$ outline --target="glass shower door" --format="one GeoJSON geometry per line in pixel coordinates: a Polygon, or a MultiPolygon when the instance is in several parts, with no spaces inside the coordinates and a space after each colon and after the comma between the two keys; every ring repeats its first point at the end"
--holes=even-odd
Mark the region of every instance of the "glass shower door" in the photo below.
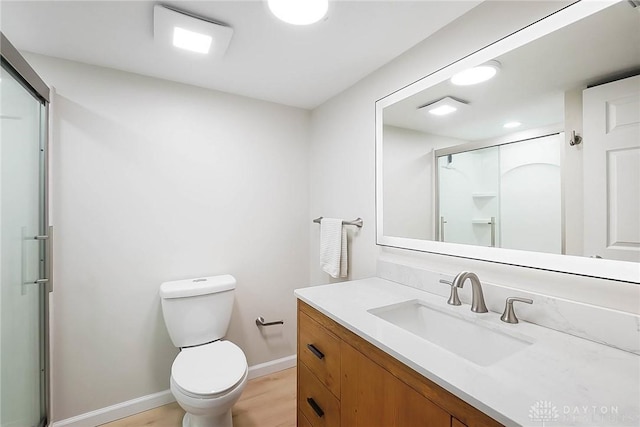
{"type": "Polygon", "coordinates": [[[437,157],[438,164],[437,175],[438,186],[437,191],[438,224],[436,224],[440,241],[480,246],[497,246],[498,235],[497,231],[499,176],[499,148],[496,146],[444,155],[437,157]]]}
{"type": "Polygon", "coordinates": [[[45,235],[43,172],[44,147],[42,134],[45,112],[43,104],[28,91],[11,72],[7,71],[3,62],[0,85],[0,330],[0,427],[19,426],[38,426],[45,417],[44,396],[44,381],[43,334],[45,286],[38,282],[44,271],[44,241],[36,237],[45,235]]]}

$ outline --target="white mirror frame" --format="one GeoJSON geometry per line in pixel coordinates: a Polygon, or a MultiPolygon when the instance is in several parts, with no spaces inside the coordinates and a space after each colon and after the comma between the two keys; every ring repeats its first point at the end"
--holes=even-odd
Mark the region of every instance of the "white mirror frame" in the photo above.
{"type": "Polygon", "coordinates": [[[640,264],[629,262],[564,255],[495,248],[490,248],[468,245],[388,236],[384,236],[383,223],[383,109],[388,106],[446,80],[458,72],[493,59],[501,55],[602,10],[622,0],[593,1],[589,0],[582,0],[555,13],[544,19],[492,44],[437,71],[408,86],[381,99],[376,102],[376,243],[379,245],[407,249],[531,268],[640,284],[640,264]]]}

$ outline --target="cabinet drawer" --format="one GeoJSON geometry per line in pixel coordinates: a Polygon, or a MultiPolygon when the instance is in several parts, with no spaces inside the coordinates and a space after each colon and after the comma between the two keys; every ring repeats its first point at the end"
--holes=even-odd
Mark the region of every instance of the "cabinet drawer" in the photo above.
{"type": "Polygon", "coordinates": [[[297,400],[298,398],[298,408],[312,427],[340,427],[340,403],[336,398],[310,371],[302,362],[298,367],[299,386],[297,400]]]}
{"type": "Polygon", "coordinates": [[[451,416],[445,411],[361,353],[349,345],[343,342],[342,347],[342,388],[343,394],[341,402],[341,423],[345,426],[387,427],[451,427],[451,416]]]}
{"type": "Polygon", "coordinates": [[[336,397],[340,398],[340,340],[318,323],[304,313],[299,312],[299,325],[298,352],[299,358],[309,369],[336,397]]]}

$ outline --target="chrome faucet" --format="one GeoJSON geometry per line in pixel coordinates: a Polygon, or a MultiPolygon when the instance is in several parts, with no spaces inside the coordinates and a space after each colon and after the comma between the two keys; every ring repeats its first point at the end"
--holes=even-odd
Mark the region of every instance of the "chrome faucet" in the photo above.
{"type": "Polygon", "coordinates": [[[466,279],[470,280],[472,284],[472,304],[471,311],[478,313],[484,313],[488,312],[484,299],[481,283],[478,277],[475,273],[463,271],[456,276],[453,281],[451,286],[453,287],[462,288],[466,279]]]}
{"type": "Polygon", "coordinates": [[[513,302],[521,302],[529,304],[533,303],[533,299],[513,297],[508,297],[506,300],[505,309],[501,317],[501,321],[508,323],[515,324],[520,323],[515,313],[513,306],[513,302]]]}
{"type": "Polygon", "coordinates": [[[441,279],[438,282],[449,285],[451,287],[451,291],[450,296],[447,302],[450,305],[460,306],[462,304],[459,298],[457,291],[457,287],[453,285],[453,282],[447,280],[441,279]]]}

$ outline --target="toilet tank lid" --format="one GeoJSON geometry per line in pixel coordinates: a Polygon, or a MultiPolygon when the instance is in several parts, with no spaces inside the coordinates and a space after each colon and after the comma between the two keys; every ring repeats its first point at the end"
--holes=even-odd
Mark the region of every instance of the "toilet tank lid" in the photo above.
{"type": "Polygon", "coordinates": [[[195,296],[216,293],[235,289],[236,285],[236,281],[234,277],[229,275],[214,276],[165,282],[160,285],[160,297],[165,299],[174,298],[179,298],[195,296]]]}

